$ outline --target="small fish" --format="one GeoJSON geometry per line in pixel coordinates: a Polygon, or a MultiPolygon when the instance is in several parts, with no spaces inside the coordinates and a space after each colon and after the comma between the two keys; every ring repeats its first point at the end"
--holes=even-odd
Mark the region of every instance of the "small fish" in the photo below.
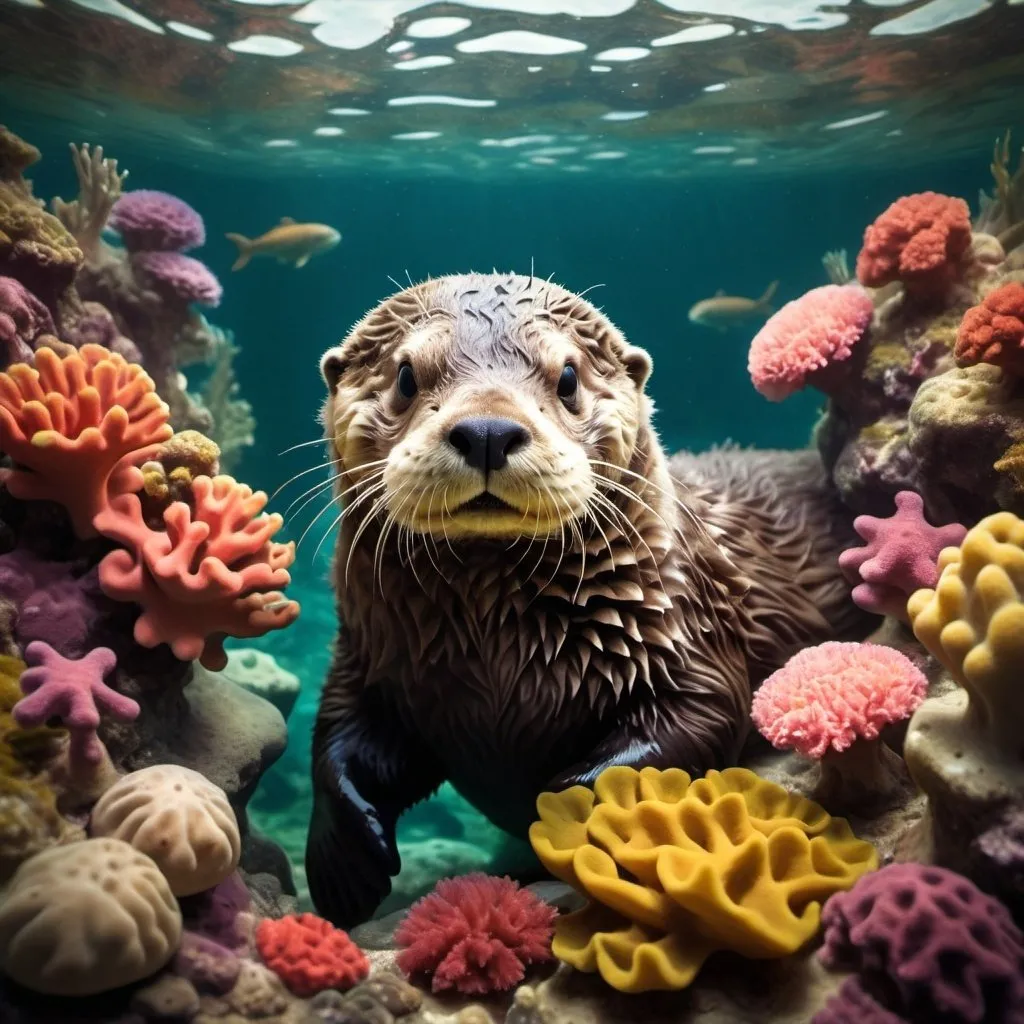
{"type": "Polygon", "coordinates": [[[774,280],[759,299],[725,295],[724,290],[719,290],[714,297],[699,301],[689,309],[688,318],[690,322],[715,329],[722,332],[739,325],[749,319],[764,317],[773,311],[771,301],[780,282],[774,280]]]}
{"type": "Polygon", "coordinates": [[[253,240],[236,233],[227,233],[226,237],[238,247],[239,255],[232,267],[234,271],[242,269],[254,255],[268,255],[276,257],[280,263],[292,263],[296,269],[303,267],[313,255],[330,250],[340,242],[341,234],[335,229],[325,224],[311,223],[297,223],[291,217],[283,217],[278,225],[253,240]]]}

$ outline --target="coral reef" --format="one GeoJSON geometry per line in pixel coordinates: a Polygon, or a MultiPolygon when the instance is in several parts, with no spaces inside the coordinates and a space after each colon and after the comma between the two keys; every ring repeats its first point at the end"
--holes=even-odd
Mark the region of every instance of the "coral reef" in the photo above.
{"type": "Polygon", "coordinates": [[[507,989],[522,980],[526,966],[551,960],[551,941],[556,911],[508,878],[493,878],[478,873],[440,881],[432,892],[413,906],[396,932],[396,942],[402,950],[396,963],[408,975],[429,975],[434,992],[452,989],[468,994],[480,994],[507,989]]]}
{"type": "Polygon", "coordinates": [[[205,227],[201,216],[189,204],[174,196],[161,191],[138,189],[121,196],[113,206],[108,223],[120,235],[125,248],[134,253],[145,251],[178,252],[200,247],[206,240],[205,227]]]}
{"type": "Polygon", "coordinates": [[[80,189],[78,198],[68,203],[57,197],[51,202],[51,210],[73,236],[87,258],[96,258],[100,252],[103,230],[107,223],[112,209],[121,194],[128,170],[118,172],[117,161],[105,157],[101,145],[91,151],[88,143],[78,147],[71,143],[70,149],[80,189]]]}
{"type": "Polygon", "coordinates": [[[92,839],[41,852],[25,862],[12,878],[0,909],[0,969],[20,984],[45,994],[82,996],[98,993],[145,978],[166,964],[174,954],[181,936],[181,915],[170,889],[153,861],[117,839],[92,839]]]}
{"type": "Polygon", "coordinates": [[[317,916],[307,913],[261,922],[255,933],[256,948],[265,964],[283,981],[290,991],[300,996],[311,996],[325,989],[347,990],[366,978],[370,966],[363,953],[344,932],[317,916]]]}
{"type": "Polygon", "coordinates": [[[142,280],[160,294],[166,301],[187,306],[193,303],[208,307],[218,306],[223,294],[222,286],[209,269],[201,262],[177,252],[146,252],[137,254],[132,261],[133,270],[142,275],[142,280]]]}
{"type": "Polygon", "coordinates": [[[915,590],[933,586],[938,578],[938,556],[944,547],[961,544],[967,528],[955,523],[940,527],[932,526],[924,517],[924,501],[916,492],[904,491],[895,495],[896,513],[887,519],[861,515],[854,520],[854,528],[867,545],[848,549],[840,555],[839,565],[856,585],[852,593],[853,600],[865,610],[907,621],[906,601],[915,590]]]}
{"type": "Polygon", "coordinates": [[[14,278],[0,277],[0,345],[4,346],[0,354],[0,370],[13,363],[31,360],[35,344],[41,337],[52,334],[55,328],[49,310],[14,278]]]}
{"type": "Polygon", "coordinates": [[[753,699],[752,718],[758,729],[775,747],[794,750],[821,763],[821,775],[812,796],[827,807],[848,807],[882,802],[900,791],[904,775],[902,762],[880,739],[884,726],[906,720],[925,698],[928,685],[926,677],[905,655],[889,647],[866,643],[828,642],[799,652],[762,684],[753,699]]]}
{"type": "Polygon", "coordinates": [[[955,353],[958,364],[962,366],[985,362],[1000,366],[1016,376],[1024,376],[1024,283],[1010,281],[989,292],[980,304],[969,309],[965,313],[958,332],[955,353]]]}
{"type": "Polygon", "coordinates": [[[754,959],[780,957],[795,952],[818,932],[821,902],[878,865],[872,845],[856,839],[844,819],[831,818],[819,805],[791,794],[745,769],[731,768],[692,782],[684,771],[611,767],[596,779],[593,790],[578,786],[559,794],[542,794],[537,801],[540,820],[531,827],[530,840],[546,869],[589,897],[588,907],[558,919],[553,946],[554,955],[581,971],[597,971],[613,988],[628,992],[688,987],[713,951],[732,950],[754,959]]]}
{"type": "Polygon", "coordinates": [[[1007,1024],[1024,1018],[1024,938],[1003,904],[979,891],[969,880],[949,870],[912,864],[896,864],[863,877],[849,892],[839,893],[828,901],[823,912],[824,944],[819,955],[828,966],[858,971],[862,985],[902,1019],[923,1024],[1007,1024]]]}
{"type": "Polygon", "coordinates": [[[224,792],[197,772],[181,766],[161,765],[131,773],[123,777],[103,794],[92,810],[89,827],[93,835],[124,840],[153,860],[167,879],[173,893],[179,897],[208,890],[226,879],[238,867],[241,843],[237,821],[224,792]]]}
{"type": "Polygon", "coordinates": [[[1020,808],[1024,791],[1024,766],[1020,738],[1024,722],[1024,693],[1019,684],[1024,654],[1024,522],[1010,512],[989,515],[969,531],[959,548],[945,548],[939,560],[941,574],[935,588],[919,590],[907,604],[915,635],[952,676],[960,688],[947,696],[926,701],[914,715],[905,742],[905,757],[912,776],[929,798],[929,811],[921,826],[922,854],[967,875],[1009,901],[1019,901],[1020,893],[1012,872],[1000,871],[990,858],[982,858],[973,840],[994,826],[1009,808],[1020,808]]]}

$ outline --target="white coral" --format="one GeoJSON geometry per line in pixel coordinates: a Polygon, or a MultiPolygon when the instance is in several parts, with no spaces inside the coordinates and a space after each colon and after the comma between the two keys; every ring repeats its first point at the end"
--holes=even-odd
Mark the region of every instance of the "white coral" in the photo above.
{"type": "Polygon", "coordinates": [[[90,824],[91,834],[99,836],[111,836],[125,841],[154,860],[177,896],[190,895],[213,887],[230,875],[237,867],[240,855],[240,838],[237,820],[224,792],[198,772],[181,766],[159,765],[126,775],[105,793],[94,807],[90,824]]]}
{"type": "Polygon", "coordinates": [[[167,882],[152,860],[120,840],[104,838],[87,840],[47,850],[26,861],[13,876],[0,908],[0,970],[27,988],[50,995],[83,996],[107,991],[140,980],[160,969],[171,959],[181,940],[182,918],[167,882]]]}

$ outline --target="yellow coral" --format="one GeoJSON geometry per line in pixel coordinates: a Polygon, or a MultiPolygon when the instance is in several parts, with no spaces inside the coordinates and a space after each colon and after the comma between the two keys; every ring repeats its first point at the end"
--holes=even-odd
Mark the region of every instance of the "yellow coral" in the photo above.
{"type": "Polygon", "coordinates": [[[685,771],[611,767],[598,776],[593,791],[578,785],[559,794],[543,793],[537,803],[540,820],[531,826],[530,842],[547,869],[591,898],[588,907],[558,920],[553,946],[556,956],[579,970],[599,973],[612,987],[625,992],[684,988],[691,983],[708,955],[717,950],[732,950],[755,959],[779,957],[796,951],[818,931],[821,903],[835,892],[850,888],[859,876],[878,865],[873,846],[856,838],[844,819],[830,817],[822,807],[740,768],[712,772],[693,782],[685,771]]]}
{"type": "Polygon", "coordinates": [[[1024,662],[1024,521],[1011,512],[999,512],[982,520],[968,532],[960,548],[946,548],[939,557],[940,577],[935,588],[916,591],[907,604],[914,634],[968,693],[969,700],[964,724],[984,732],[992,744],[1004,750],[1019,750],[1021,729],[1024,724],[1024,688],[1020,683],[1024,662]]]}

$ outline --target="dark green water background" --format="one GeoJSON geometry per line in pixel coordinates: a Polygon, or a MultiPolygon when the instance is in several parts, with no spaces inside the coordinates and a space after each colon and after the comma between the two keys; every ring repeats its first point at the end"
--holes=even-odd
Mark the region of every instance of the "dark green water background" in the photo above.
{"type": "MultiPolygon", "coordinates": [[[[281,457],[283,448],[320,436],[316,418],[323,396],[317,361],[369,308],[396,289],[389,280],[495,268],[528,273],[533,259],[537,273],[576,291],[602,283],[590,296],[632,339],[653,354],[656,424],[667,447],[703,447],[729,439],[745,445],[793,447],[806,443],[819,401],[812,391],[772,405],[755,393],[746,372],[747,345],[758,325],[721,334],[687,323],[690,305],[722,288],[732,294],[757,296],[777,277],[781,303],[827,281],[819,259],[827,249],[846,248],[853,263],[865,225],[901,194],[929,189],[966,197],[975,207],[978,189],[989,185],[985,154],[967,162],[892,168],[883,175],[837,166],[829,176],[782,177],[745,167],[713,179],[679,181],[618,178],[611,167],[599,176],[536,170],[505,180],[309,175],[293,178],[222,176],[184,166],[159,153],[120,151],[111,154],[130,170],[129,187],[168,190],[191,202],[206,218],[208,245],[196,253],[223,279],[226,297],[209,318],[233,332],[242,351],[237,363],[238,380],[258,419],[257,442],[235,474],[267,492],[323,457],[315,446],[281,457]],[[344,233],[341,246],[298,270],[257,259],[239,274],[229,272],[235,253],[224,231],[258,235],[283,217],[331,223],[344,233]]],[[[290,722],[290,749],[264,780],[252,804],[254,820],[300,861],[309,801],[307,773],[310,730],[335,624],[327,576],[329,542],[314,565],[310,559],[322,531],[314,530],[298,556],[292,589],[304,612],[293,628],[255,642],[302,679],[302,695],[290,722]]],[[[445,835],[496,850],[502,839],[473,818],[450,792],[412,814],[400,833],[406,840],[445,835]]],[[[76,189],[65,138],[48,132],[46,124],[12,121],[8,125],[43,149],[44,161],[32,170],[37,195],[71,198],[76,189]]],[[[272,506],[282,512],[290,499],[320,478],[311,473],[272,506]]]]}

